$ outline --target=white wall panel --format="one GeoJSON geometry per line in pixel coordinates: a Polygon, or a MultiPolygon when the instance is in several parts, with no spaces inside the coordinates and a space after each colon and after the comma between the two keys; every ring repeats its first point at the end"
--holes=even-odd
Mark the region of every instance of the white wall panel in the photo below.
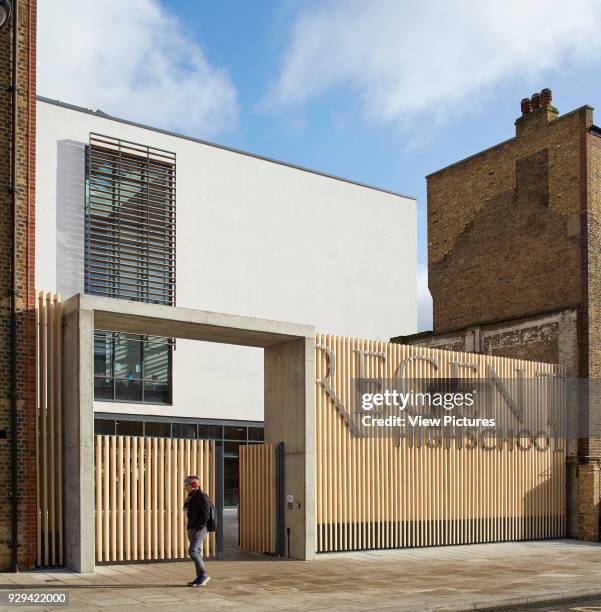
{"type": "MultiPolygon", "coordinates": [[[[36,272],[38,289],[59,290],[64,300],[83,288],[84,149],[91,131],[173,151],[177,157],[177,304],[184,307],[311,324],[328,333],[382,339],[417,331],[416,274],[416,201],[329,177],[54,104],[42,101],[38,102],[37,162],[37,235],[36,272]]],[[[135,412],[180,416],[263,420],[261,351],[178,341],[174,361],[174,408],[151,409],[130,404],[96,403],[96,410],[135,412]],[[223,394],[223,380],[229,382],[227,399],[223,394]]]]}

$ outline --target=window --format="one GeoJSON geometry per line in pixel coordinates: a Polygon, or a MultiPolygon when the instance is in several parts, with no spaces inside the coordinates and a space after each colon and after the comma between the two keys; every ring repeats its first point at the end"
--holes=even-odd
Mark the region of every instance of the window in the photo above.
{"type": "Polygon", "coordinates": [[[224,429],[224,439],[229,440],[246,440],[247,436],[247,427],[231,427],[226,426],[224,429]]]}
{"type": "MultiPolygon", "coordinates": [[[[122,417],[104,415],[95,419],[95,433],[100,434],[120,435],[149,436],[192,439],[196,438],[216,440],[216,444],[223,447],[224,475],[224,502],[226,507],[236,506],[239,502],[239,446],[247,444],[254,444],[263,439],[263,427],[259,426],[237,425],[230,421],[219,423],[203,421],[194,422],[191,418],[188,422],[154,421],[143,417],[138,420],[118,420],[122,417]]],[[[106,375],[106,359],[97,359],[98,371],[106,375]]],[[[123,415],[124,419],[131,419],[136,418],[128,415],[123,415]]],[[[135,360],[131,363],[135,365],[135,360]]]]}
{"type": "MultiPolygon", "coordinates": [[[[92,133],[87,153],[85,237],[85,291],[91,294],[175,306],[175,153],[92,133]]],[[[173,340],[96,331],[94,347],[94,397],[98,400],[171,404],[171,356],[173,340]]]]}
{"type": "Polygon", "coordinates": [[[144,430],[145,436],[150,436],[167,438],[171,437],[171,422],[166,422],[146,421],[144,430]]]}
{"type": "Polygon", "coordinates": [[[175,305],[175,154],[154,148],[91,133],[87,164],[86,214],[86,262],[85,287],[87,293],[125,299],[170,305],[175,305]]]}
{"type": "Polygon", "coordinates": [[[143,436],[144,425],[143,421],[116,421],[116,435],[143,436]]]}
{"type": "Polygon", "coordinates": [[[172,437],[176,438],[180,438],[195,439],[197,436],[197,425],[194,423],[182,423],[174,422],[172,425],[172,437]]]}
{"type": "Polygon", "coordinates": [[[238,505],[239,501],[239,463],[237,458],[229,457],[224,457],[224,505],[227,507],[234,507],[238,505]]]}
{"type": "Polygon", "coordinates": [[[95,419],[94,426],[94,431],[95,435],[115,435],[115,420],[95,419]]]}
{"type": "Polygon", "coordinates": [[[98,400],[111,400],[125,402],[138,402],[164,404],[171,404],[171,370],[172,342],[166,338],[102,331],[96,330],[94,336],[94,397],[98,400]]]}
{"type": "Polygon", "coordinates": [[[198,426],[198,437],[202,439],[222,439],[222,425],[202,425],[202,424],[198,426]]]}
{"type": "Polygon", "coordinates": [[[255,441],[262,442],[264,439],[264,428],[260,427],[248,427],[248,441],[255,441]]]}
{"type": "Polygon", "coordinates": [[[245,442],[234,442],[224,441],[224,454],[227,456],[233,456],[237,457],[239,452],[239,446],[247,443],[245,442]]]}

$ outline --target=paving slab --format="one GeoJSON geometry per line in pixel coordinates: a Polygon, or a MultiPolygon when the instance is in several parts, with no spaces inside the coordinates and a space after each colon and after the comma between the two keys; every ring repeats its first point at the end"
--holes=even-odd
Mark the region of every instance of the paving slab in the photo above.
{"type": "MultiPolygon", "coordinates": [[[[343,610],[471,610],[513,605],[581,594],[601,593],[601,545],[570,540],[470,545],[452,547],[327,554],[319,555],[316,561],[305,562],[247,555],[241,560],[208,561],[207,566],[212,579],[206,587],[193,589],[184,585],[193,577],[192,562],[107,565],[99,566],[94,574],[74,574],[64,570],[48,570],[17,574],[0,574],[0,591],[15,590],[66,589],[71,595],[69,610],[105,610],[110,609],[178,611],[183,612],[201,607],[208,610],[326,610],[330,611],[343,610]]],[[[38,607],[26,607],[29,611],[46,609],[38,607]]],[[[0,605],[2,611],[15,609],[0,605]]]]}

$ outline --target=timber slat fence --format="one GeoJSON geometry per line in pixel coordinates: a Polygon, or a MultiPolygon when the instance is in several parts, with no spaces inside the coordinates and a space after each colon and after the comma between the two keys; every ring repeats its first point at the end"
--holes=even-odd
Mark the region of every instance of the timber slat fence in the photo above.
{"type": "MultiPolygon", "coordinates": [[[[534,448],[531,438],[523,448],[518,443],[501,445],[494,449],[453,439],[447,444],[412,443],[406,438],[353,436],[348,425],[355,379],[359,378],[395,379],[400,370],[406,378],[431,383],[436,379],[451,379],[459,372],[461,378],[476,378],[494,370],[498,377],[513,384],[525,380],[550,380],[561,399],[563,380],[561,367],[527,361],[402,345],[392,343],[316,334],[316,365],[317,545],[318,552],[426,546],[565,537],[565,438],[550,436],[545,450],[534,448]]],[[[562,398],[556,411],[532,386],[526,386],[521,402],[530,421],[544,430],[552,417],[560,428],[566,410],[562,398]]],[[[503,397],[497,394],[495,412],[509,427],[512,417],[503,397]]]]}
{"type": "Polygon", "coordinates": [[[276,487],[276,444],[251,444],[239,447],[239,514],[240,546],[241,550],[268,553],[276,553],[276,501],[275,497],[276,487]]]}
{"type": "Polygon", "coordinates": [[[38,292],[36,315],[37,347],[37,392],[36,428],[37,500],[37,566],[59,566],[63,564],[63,453],[61,364],[62,356],[60,315],[61,311],[60,295],[47,292],[38,292]]]}
{"type": "MultiPolygon", "coordinates": [[[[402,362],[406,378],[428,381],[454,377],[460,369],[462,378],[476,378],[475,369],[492,368],[501,379],[512,379],[518,371],[525,380],[551,376],[561,385],[562,368],[540,363],[318,334],[316,338],[316,449],[317,551],[355,550],[565,537],[565,439],[551,437],[547,449],[522,448],[518,443],[489,450],[479,443],[471,446],[453,439],[448,445],[413,444],[406,438],[352,436],[346,411],[351,405],[354,378],[394,378],[402,362]]],[[[215,441],[121,436],[95,436],[96,559],[98,563],[186,558],[187,554],[183,478],[195,472],[213,501],[217,498],[215,441]]],[[[37,566],[60,566],[64,563],[63,466],[61,303],[59,294],[40,292],[36,308],[38,383],[36,420],[37,504],[37,566]]],[[[240,446],[240,548],[269,553],[276,551],[275,448],[274,444],[240,446]]],[[[561,414],[550,414],[548,404],[531,394],[522,398],[525,411],[537,411],[533,420],[541,426],[565,416],[565,405],[559,407],[561,414]]],[[[204,544],[204,556],[216,556],[215,534],[210,534],[204,544]]]]}
{"type": "MultiPolygon", "coordinates": [[[[216,496],[215,461],[215,442],[211,440],[176,439],[148,437],[97,435],[95,443],[96,562],[106,562],[181,559],[187,557],[186,514],[184,510],[185,492],[183,482],[187,475],[198,474],[202,487],[214,503],[216,496]]],[[[215,557],[215,534],[211,532],[204,542],[203,556],[215,557]]]]}

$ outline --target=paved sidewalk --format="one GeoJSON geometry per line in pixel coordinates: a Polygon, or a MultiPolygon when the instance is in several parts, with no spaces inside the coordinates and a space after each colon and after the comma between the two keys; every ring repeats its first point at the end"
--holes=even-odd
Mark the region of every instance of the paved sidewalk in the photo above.
{"type": "MultiPolygon", "coordinates": [[[[260,556],[247,556],[246,560],[232,560],[207,563],[212,580],[205,588],[197,589],[181,586],[191,577],[192,563],[165,563],[100,566],[95,574],[74,574],[63,571],[0,574],[0,596],[8,588],[40,588],[67,589],[70,594],[70,610],[108,609],[177,611],[198,610],[201,605],[206,610],[391,610],[472,609],[526,601],[582,593],[601,592],[601,545],[570,540],[473,545],[435,548],[320,555],[315,562],[276,560],[260,556]]],[[[45,608],[28,607],[27,611],[45,608]]]]}

